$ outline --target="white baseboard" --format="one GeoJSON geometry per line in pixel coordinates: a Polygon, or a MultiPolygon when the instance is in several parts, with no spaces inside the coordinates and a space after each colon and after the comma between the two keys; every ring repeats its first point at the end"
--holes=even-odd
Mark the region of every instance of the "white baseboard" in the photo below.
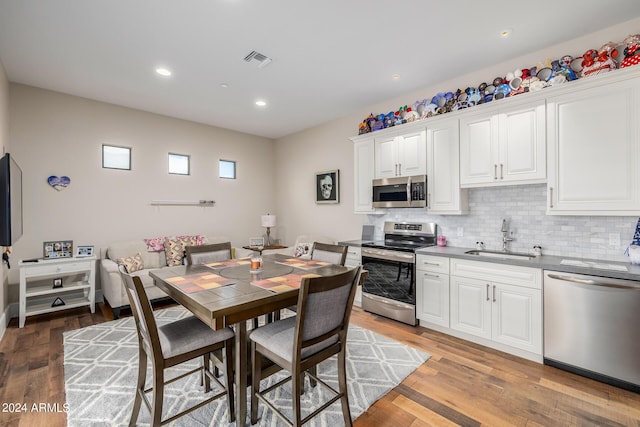
{"type": "Polygon", "coordinates": [[[9,310],[9,306],[7,306],[7,307],[0,317],[0,341],[1,341],[7,328],[10,317],[8,315],[9,310]]]}

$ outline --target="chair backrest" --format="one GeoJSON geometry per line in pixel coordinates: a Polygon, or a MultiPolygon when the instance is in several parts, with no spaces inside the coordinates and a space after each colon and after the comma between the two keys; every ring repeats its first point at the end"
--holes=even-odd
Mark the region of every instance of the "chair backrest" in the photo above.
{"type": "Polygon", "coordinates": [[[156,322],[151,304],[149,300],[140,277],[127,274],[121,265],[120,272],[123,280],[136,326],[139,340],[139,345],[156,363],[162,359],[162,350],[156,322]]]}
{"type": "Polygon", "coordinates": [[[362,267],[358,266],[343,273],[331,276],[308,278],[302,279],[297,305],[297,316],[294,342],[295,348],[294,361],[300,359],[302,349],[333,338],[345,345],[351,311],[356,291],[360,278],[362,267]]]}
{"type": "Polygon", "coordinates": [[[314,260],[329,262],[333,264],[340,265],[344,265],[346,259],[348,247],[346,246],[322,243],[318,242],[314,242],[311,254],[311,259],[314,260]]]}
{"type": "Polygon", "coordinates": [[[198,264],[204,264],[217,261],[221,261],[231,259],[232,255],[231,242],[222,242],[224,243],[209,244],[193,246],[188,246],[185,248],[187,261],[187,265],[198,264]]]}

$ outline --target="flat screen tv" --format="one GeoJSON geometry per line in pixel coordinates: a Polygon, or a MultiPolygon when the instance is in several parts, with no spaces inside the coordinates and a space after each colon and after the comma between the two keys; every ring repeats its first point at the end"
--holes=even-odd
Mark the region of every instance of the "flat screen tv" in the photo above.
{"type": "Polygon", "coordinates": [[[0,246],[10,246],[22,236],[23,230],[22,201],[22,171],[11,155],[7,152],[0,160],[0,246]]]}

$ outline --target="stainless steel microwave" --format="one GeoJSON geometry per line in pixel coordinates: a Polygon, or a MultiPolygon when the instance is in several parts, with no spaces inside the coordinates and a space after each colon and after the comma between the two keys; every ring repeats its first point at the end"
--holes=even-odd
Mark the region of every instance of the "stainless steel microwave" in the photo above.
{"type": "Polygon", "coordinates": [[[373,207],[380,208],[427,207],[426,192],[427,177],[424,175],[416,175],[414,176],[374,179],[372,183],[373,187],[373,207]]]}

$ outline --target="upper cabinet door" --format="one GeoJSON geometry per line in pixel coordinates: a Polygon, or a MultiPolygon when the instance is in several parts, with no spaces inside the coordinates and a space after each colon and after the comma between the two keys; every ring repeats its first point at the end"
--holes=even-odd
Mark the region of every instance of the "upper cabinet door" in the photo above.
{"type": "Polygon", "coordinates": [[[428,123],[427,134],[427,202],[429,214],[461,214],[468,213],[468,193],[466,189],[461,189],[459,183],[459,128],[458,119],[449,119],[428,123]]]}
{"type": "Polygon", "coordinates": [[[354,143],[354,213],[372,213],[376,211],[372,206],[372,182],[374,175],[374,142],[372,137],[371,139],[357,142],[354,143]]]}
{"type": "Polygon", "coordinates": [[[500,142],[500,155],[498,171],[498,179],[507,182],[516,182],[540,180],[537,182],[544,182],[546,178],[545,136],[545,102],[541,101],[533,105],[501,112],[499,116],[500,142]]]}
{"type": "Polygon", "coordinates": [[[548,99],[547,107],[548,137],[548,214],[595,215],[638,215],[640,211],[639,183],[638,168],[640,164],[640,122],[639,117],[640,79],[617,80],[604,85],[566,94],[548,99]]]}
{"type": "Polygon", "coordinates": [[[417,175],[422,175],[426,174],[426,136],[424,130],[419,130],[401,135],[392,135],[375,138],[375,178],[384,178],[417,175]]]}
{"type": "Polygon", "coordinates": [[[411,134],[404,135],[397,137],[399,172],[399,176],[423,175],[426,174],[426,166],[427,162],[426,151],[426,138],[425,131],[421,130],[411,134]]]}
{"type": "Polygon", "coordinates": [[[375,178],[386,178],[398,176],[398,165],[397,144],[395,136],[386,136],[388,137],[375,138],[375,178]]]}
{"type": "Polygon", "coordinates": [[[494,111],[473,114],[460,119],[460,185],[475,186],[475,184],[491,184],[498,179],[497,165],[498,151],[498,114],[494,111]]]}
{"type": "Polygon", "coordinates": [[[545,103],[543,99],[533,103],[511,103],[510,99],[508,105],[465,117],[460,119],[460,139],[461,161],[460,181],[462,187],[476,187],[500,185],[509,185],[546,182],[545,151],[545,103]]]}

